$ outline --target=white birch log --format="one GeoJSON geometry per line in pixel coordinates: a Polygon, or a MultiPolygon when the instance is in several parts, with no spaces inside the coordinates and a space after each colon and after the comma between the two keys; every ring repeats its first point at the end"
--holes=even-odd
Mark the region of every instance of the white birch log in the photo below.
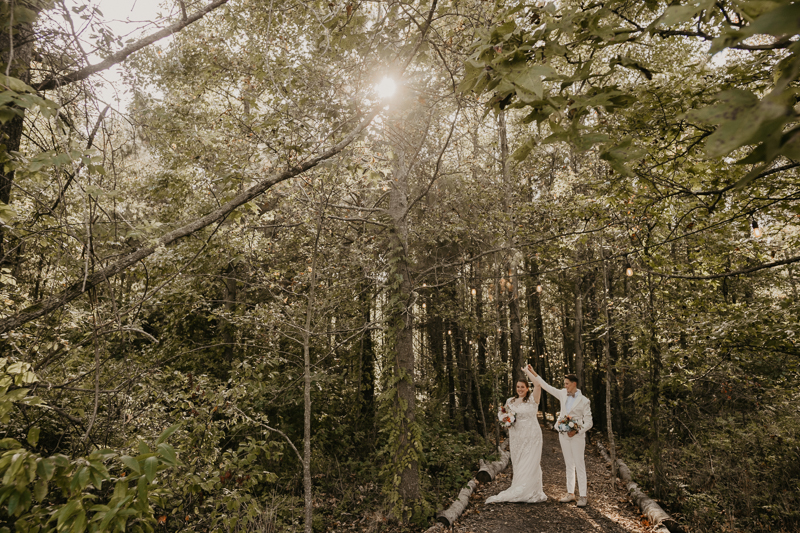
{"type": "Polygon", "coordinates": [[[441,523],[438,522],[425,531],[425,533],[435,533],[442,532],[447,528],[441,523]]]}
{"type": "MultiPolygon", "coordinates": [[[[628,492],[630,496],[654,528],[653,533],[685,533],[678,523],[653,500],[646,495],[632,479],[631,473],[627,465],[619,459],[616,460],[618,475],[619,479],[625,483],[628,492]]],[[[611,463],[611,458],[602,443],[598,441],[597,445],[603,458],[609,463],[611,463]]]]}
{"type": "Polygon", "coordinates": [[[469,503],[469,498],[474,490],[478,483],[474,478],[467,484],[469,485],[461,490],[457,498],[448,509],[437,514],[437,521],[449,528],[454,523],[467,507],[469,503]]]}
{"type": "Polygon", "coordinates": [[[483,459],[479,460],[480,468],[476,475],[476,479],[481,483],[489,483],[501,472],[508,466],[510,455],[507,442],[506,440],[498,449],[500,456],[498,460],[491,463],[485,463],[483,459]]]}

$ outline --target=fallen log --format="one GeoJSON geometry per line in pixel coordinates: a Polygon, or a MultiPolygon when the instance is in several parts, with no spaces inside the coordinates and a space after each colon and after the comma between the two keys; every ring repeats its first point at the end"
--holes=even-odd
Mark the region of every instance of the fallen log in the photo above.
{"type": "Polygon", "coordinates": [[[447,528],[441,523],[438,522],[425,531],[425,533],[435,533],[444,531],[447,528]]]}
{"type": "MultiPolygon", "coordinates": [[[[646,495],[632,479],[631,472],[625,463],[618,458],[616,461],[617,469],[619,479],[625,483],[627,491],[632,499],[655,529],[651,530],[655,533],[663,532],[676,533],[685,533],[678,523],[653,500],[646,495]]],[[[597,444],[599,450],[604,459],[611,465],[611,458],[602,443],[598,441],[597,444]]]]}
{"type": "Polygon", "coordinates": [[[469,503],[469,498],[474,490],[478,483],[476,479],[472,479],[468,484],[468,486],[462,489],[459,494],[457,499],[452,503],[450,507],[446,510],[437,514],[436,521],[447,527],[453,526],[453,524],[463,512],[469,503]]]}
{"type": "Polygon", "coordinates": [[[483,459],[479,460],[480,468],[475,477],[481,483],[489,483],[501,472],[507,467],[510,457],[510,453],[508,450],[508,442],[504,441],[498,448],[500,455],[499,460],[486,464],[483,459]]]}
{"type": "Polygon", "coordinates": [[[498,448],[501,457],[496,461],[487,464],[482,458],[480,461],[480,469],[476,476],[459,493],[457,498],[447,510],[437,513],[436,517],[437,523],[425,532],[427,533],[433,533],[446,527],[450,527],[460,516],[469,504],[469,499],[478,484],[492,481],[496,475],[504,470],[508,465],[510,457],[510,453],[508,449],[508,441],[504,441],[498,448]]]}

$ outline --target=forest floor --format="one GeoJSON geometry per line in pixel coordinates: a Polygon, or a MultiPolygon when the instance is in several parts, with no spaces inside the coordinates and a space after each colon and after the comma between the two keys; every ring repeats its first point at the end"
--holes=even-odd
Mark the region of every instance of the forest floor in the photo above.
{"type": "Polygon", "coordinates": [[[565,466],[557,433],[548,427],[543,429],[543,440],[542,463],[544,490],[549,500],[538,504],[502,503],[487,505],[483,503],[487,498],[508,488],[511,484],[514,469],[511,464],[492,482],[478,487],[471,497],[470,505],[449,531],[453,533],[554,533],[602,532],[617,533],[645,533],[651,530],[636,506],[630,502],[622,485],[612,481],[610,468],[600,455],[595,444],[587,442],[586,459],[589,498],[587,508],[577,508],[575,503],[563,504],[557,501],[566,493],[565,466]]]}

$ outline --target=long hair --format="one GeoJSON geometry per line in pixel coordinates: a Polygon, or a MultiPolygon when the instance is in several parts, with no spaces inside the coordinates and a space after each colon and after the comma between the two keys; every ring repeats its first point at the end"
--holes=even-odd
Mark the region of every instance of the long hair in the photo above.
{"type": "MultiPolygon", "coordinates": [[[[528,390],[524,398],[523,397],[523,402],[528,402],[529,399],[531,394],[532,390],[530,385],[526,379],[521,378],[516,381],[516,383],[524,383],[526,386],[528,390]]],[[[515,399],[519,396],[515,394],[515,399]]]]}

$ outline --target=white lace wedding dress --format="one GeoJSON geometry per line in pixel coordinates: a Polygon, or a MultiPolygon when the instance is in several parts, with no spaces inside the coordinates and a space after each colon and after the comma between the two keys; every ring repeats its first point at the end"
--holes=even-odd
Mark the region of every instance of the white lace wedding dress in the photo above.
{"type": "Polygon", "coordinates": [[[511,459],[513,470],[512,486],[508,489],[487,499],[485,503],[512,502],[536,503],[546,501],[547,497],[543,490],[541,459],[543,439],[542,432],[537,419],[538,405],[530,397],[527,403],[511,397],[506,403],[516,412],[516,422],[509,428],[511,459]]]}

